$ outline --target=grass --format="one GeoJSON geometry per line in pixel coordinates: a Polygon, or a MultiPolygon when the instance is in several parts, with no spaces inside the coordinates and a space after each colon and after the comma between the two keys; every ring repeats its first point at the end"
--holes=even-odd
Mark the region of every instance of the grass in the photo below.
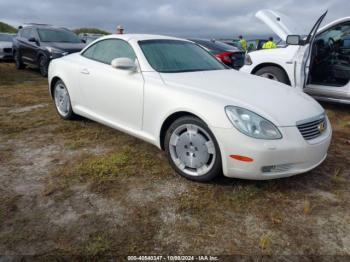
{"type": "Polygon", "coordinates": [[[265,234],[260,237],[259,243],[259,247],[264,250],[265,248],[266,250],[269,246],[271,242],[271,235],[268,233],[265,234]]]}

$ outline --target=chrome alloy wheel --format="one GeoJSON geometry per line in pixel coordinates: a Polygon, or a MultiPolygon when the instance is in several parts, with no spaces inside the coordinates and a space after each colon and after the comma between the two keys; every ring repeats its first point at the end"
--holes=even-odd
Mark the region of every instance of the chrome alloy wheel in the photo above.
{"type": "Polygon", "coordinates": [[[196,125],[192,124],[185,124],[176,128],[171,135],[169,145],[169,149],[170,155],[172,159],[175,164],[180,170],[188,175],[193,176],[199,176],[204,175],[211,170],[214,164],[216,156],[216,152],[213,140],[207,132],[202,128],[196,125]]]}
{"type": "Polygon", "coordinates": [[[278,81],[280,81],[278,79],[274,74],[270,73],[264,73],[258,76],[263,77],[271,80],[278,81]]]}
{"type": "Polygon", "coordinates": [[[59,83],[55,86],[54,96],[55,102],[55,104],[57,109],[60,114],[64,117],[65,117],[69,114],[70,108],[70,100],[68,92],[66,88],[63,84],[59,83]]]}

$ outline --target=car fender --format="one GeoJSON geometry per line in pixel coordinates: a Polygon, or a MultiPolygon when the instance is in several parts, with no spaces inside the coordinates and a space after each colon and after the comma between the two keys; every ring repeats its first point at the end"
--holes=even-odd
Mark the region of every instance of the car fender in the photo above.
{"type": "Polygon", "coordinates": [[[65,62],[66,61],[59,61],[60,60],[64,60],[60,58],[58,59],[52,60],[49,65],[48,73],[49,91],[52,98],[53,98],[53,92],[52,94],[53,84],[53,80],[58,78],[59,79],[63,81],[69,93],[70,98],[72,107],[74,111],[74,109],[77,104],[77,97],[79,97],[79,92],[78,88],[74,88],[75,84],[74,79],[70,78],[71,72],[71,66],[70,64],[65,62]],[[63,62],[66,66],[56,66],[58,61],[63,62]]]}
{"type": "Polygon", "coordinates": [[[284,48],[268,49],[259,50],[249,53],[249,55],[253,63],[250,65],[244,65],[239,71],[244,72],[251,74],[253,74],[261,68],[265,66],[272,66],[274,65],[283,69],[287,75],[289,79],[292,86],[295,87],[295,73],[296,61],[295,59],[299,49],[299,46],[288,46],[284,48]]]}
{"type": "Polygon", "coordinates": [[[232,128],[232,126],[225,114],[225,106],[230,104],[230,100],[216,97],[211,94],[202,93],[192,89],[178,85],[166,85],[160,78],[158,73],[144,73],[145,80],[144,95],[143,129],[143,131],[153,137],[159,147],[160,147],[161,143],[160,139],[164,122],[171,116],[177,113],[182,113],[194,115],[201,119],[209,128],[217,126],[228,128],[232,128]],[[210,112],[207,108],[211,108],[210,112]],[[154,107],[156,104],[157,108],[154,107]]]}
{"type": "Polygon", "coordinates": [[[42,56],[48,57],[47,58],[49,62],[50,58],[44,50],[40,49],[39,49],[36,55],[35,59],[35,63],[38,63],[39,62],[39,58],[42,56]]]}

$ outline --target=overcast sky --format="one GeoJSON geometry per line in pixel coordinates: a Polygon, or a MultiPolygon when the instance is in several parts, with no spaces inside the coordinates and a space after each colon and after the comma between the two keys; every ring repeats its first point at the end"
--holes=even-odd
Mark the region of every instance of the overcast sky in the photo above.
{"type": "Polygon", "coordinates": [[[95,27],[114,32],[116,25],[122,24],[128,33],[154,33],[181,36],[204,36],[208,37],[221,36],[236,36],[241,33],[248,35],[261,35],[270,34],[270,30],[256,19],[254,15],[259,9],[271,9],[282,12],[294,17],[303,26],[310,28],[325,9],[330,10],[325,22],[349,15],[350,0],[270,0],[266,1],[260,0],[123,0],[31,0],[0,0],[0,20],[16,26],[26,22],[48,23],[74,29],[80,27],[95,27]]]}

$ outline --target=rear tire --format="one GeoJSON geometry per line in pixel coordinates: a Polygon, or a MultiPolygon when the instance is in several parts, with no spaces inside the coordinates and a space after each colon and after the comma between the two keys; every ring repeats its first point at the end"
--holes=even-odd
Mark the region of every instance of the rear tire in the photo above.
{"type": "Polygon", "coordinates": [[[287,75],[286,74],[282,69],[275,66],[267,66],[260,69],[256,72],[255,71],[255,75],[259,76],[272,80],[280,82],[285,84],[289,84],[289,80],[287,75]]]}
{"type": "Polygon", "coordinates": [[[14,58],[16,69],[20,70],[25,68],[25,66],[22,60],[22,59],[21,55],[19,51],[15,51],[14,56],[14,58]]]}
{"type": "Polygon", "coordinates": [[[222,164],[220,150],[217,142],[213,134],[205,123],[196,117],[192,116],[184,116],[173,122],[166,133],[164,145],[167,156],[170,163],[177,173],[186,178],[192,180],[202,182],[210,181],[222,173],[222,164]]]}
{"type": "Polygon", "coordinates": [[[70,97],[67,89],[63,81],[59,80],[55,83],[55,84],[53,88],[53,98],[57,113],[58,113],[60,117],[66,120],[71,120],[75,118],[76,116],[72,109],[72,107],[70,97]]]}

